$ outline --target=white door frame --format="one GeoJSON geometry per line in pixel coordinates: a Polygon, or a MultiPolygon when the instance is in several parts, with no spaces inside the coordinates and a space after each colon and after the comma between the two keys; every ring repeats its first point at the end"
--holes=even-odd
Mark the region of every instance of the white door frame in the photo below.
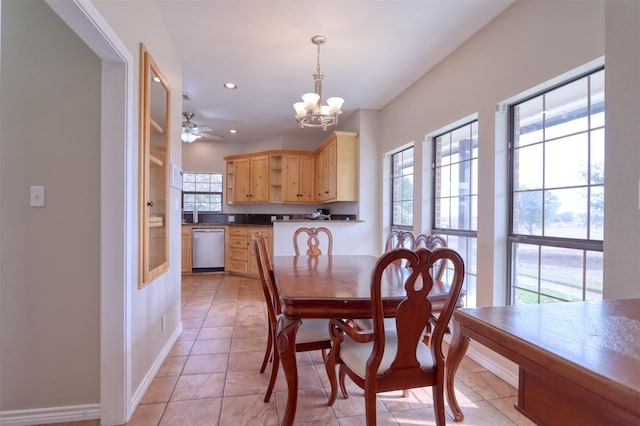
{"type": "Polygon", "coordinates": [[[132,259],[136,259],[134,242],[135,222],[135,181],[134,156],[136,144],[132,134],[134,114],[133,109],[133,85],[134,61],[131,54],[89,0],[77,0],[67,1],[45,0],[52,9],[94,52],[102,61],[101,119],[100,164],[101,169],[100,190],[100,331],[100,413],[102,425],[118,425],[126,423],[134,412],[131,406],[131,290],[134,286],[132,259]]]}

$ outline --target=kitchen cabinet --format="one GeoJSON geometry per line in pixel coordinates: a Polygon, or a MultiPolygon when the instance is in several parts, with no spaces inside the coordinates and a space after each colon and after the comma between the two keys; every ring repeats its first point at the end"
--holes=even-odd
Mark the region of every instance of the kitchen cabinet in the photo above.
{"type": "Polygon", "coordinates": [[[269,200],[269,157],[266,155],[258,155],[256,156],[237,157],[232,160],[227,162],[227,203],[267,203],[269,200]]]}
{"type": "Polygon", "coordinates": [[[226,247],[225,272],[255,276],[257,277],[259,273],[253,250],[251,236],[257,232],[262,232],[266,239],[269,252],[272,253],[272,228],[265,226],[249,226],[236,225],[229,226],[226,235],[226,247]]]}
{"type": "Polygon", "coordinates": [[[319,203],[343,201],[357,201],[358,197],[358,141],[356,132],[333,131],[316,151],[315,194],[315,201],[319,203]]]}
{"type": "Polygon", "coordinates": [[[181,273],[188,273],[192,272],[192,226],[182,226],[181,243],[181,273]]]}
{"type": "Polygon", "coordinates": [[[315,166],[315,160],[313,155],[284,154],[282,157],[282,202],[307,203],[313,203],[315,200],[314,192],[315,184],[315,176],[314,172],[315,166]]]}

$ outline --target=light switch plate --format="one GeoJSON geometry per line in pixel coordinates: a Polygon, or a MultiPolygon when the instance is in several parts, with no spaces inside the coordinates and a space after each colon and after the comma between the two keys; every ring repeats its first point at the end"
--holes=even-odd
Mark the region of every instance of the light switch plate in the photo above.
{"type": "Polygon", "coordinates": [[[45,207],[45,190],[44,186],[30,186],[30,207],[45,207]]]}

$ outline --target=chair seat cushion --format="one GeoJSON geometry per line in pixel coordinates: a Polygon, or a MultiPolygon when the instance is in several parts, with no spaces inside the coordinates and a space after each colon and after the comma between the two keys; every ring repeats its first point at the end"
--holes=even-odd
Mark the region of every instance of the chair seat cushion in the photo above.
{"type": "Polygon", "coordinates": [[[328,319],[303,319],[296,335],[296,343],[306,343],[326,340],[330,340],[329,333],[328,319]]]}
{"type": "MultiPolygon", "coordinates": [[[[364,379],[366,374],[366,367],[367,361],[371,354],[373,347],[373,342],[367,343],[357,343],[345,335],[344,341],[340,344],[340,357],[342,361],[346,366],[360,377],[364,379]]],[[[379,376],[388,370],[395,357],[397,349],[397,336],[395,332],[389,333],[385,332],[385,351],[380,365],[378,371],[379,376]]],[[[430,349],[421,340],[417,346],[416,355],[422,369],[426,371],[434,369],[434,361],[430,349]]]]}

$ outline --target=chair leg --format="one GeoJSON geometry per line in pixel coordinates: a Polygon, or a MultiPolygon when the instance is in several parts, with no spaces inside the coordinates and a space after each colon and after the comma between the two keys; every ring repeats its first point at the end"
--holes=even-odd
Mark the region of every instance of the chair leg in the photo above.
{"type": "Polygon", "coordinates": [[[408,389],[403,389],[403,398],[405,398],[409,397],[410,393],[408,389]]]}
{"type": "Polygon", "coordinates": [[[273,344],[272,337],[272,333],[270,324],[269,323],[268,338],[267,345],[265,351],[264,360],[263,358],[262,364],[260,368],[260,373],[263,373],[265,371],[268,361],[271,357],[272,353],[271,354],[272,350],[277,350],[276,349],[273,344]]]}
{"type": "Polygon", "coordinates": [[[343,395],[346,400],[347,398],[348,400],[349,396],[345,383],[346,371],[344,367],[343,364],[341,364],[339,370],[339,375],[340,387],[343,395]]]}
{"type": "Polygon", "coordinates": [[[328,355],[324,357],[325,367],[327,374],[331,387],[331,391],[328,402],[328,406],[332,406],[337,398],[337,390],[336,367],[335,357],[332,350],[328,355]]]}
{"type": "Polygon", "coordinates": [[[432,388],[432,392],[436,422],[436,426],[445,426],[446,424],[445,416],[444,397],[444,385],[439,386],[435,384],[432,388]]]}
{"type": "Polygon", "coordinates": [[[365,381],[365,396],[364,394],[365,402],[365,408],[366,422],[367,426],[376,426],[376,390],[374,386],[373,390],[365,381]]]}
{"type": "Polygon", "coordinates": [[[267,389],[265,393],[264,402],[269,402],[270,398],[272,394],[277,377],[279,365],[280,358],[276,348],[274,347],[272,358],[272,366],[270,378],[269,383],[267,389]]]}

